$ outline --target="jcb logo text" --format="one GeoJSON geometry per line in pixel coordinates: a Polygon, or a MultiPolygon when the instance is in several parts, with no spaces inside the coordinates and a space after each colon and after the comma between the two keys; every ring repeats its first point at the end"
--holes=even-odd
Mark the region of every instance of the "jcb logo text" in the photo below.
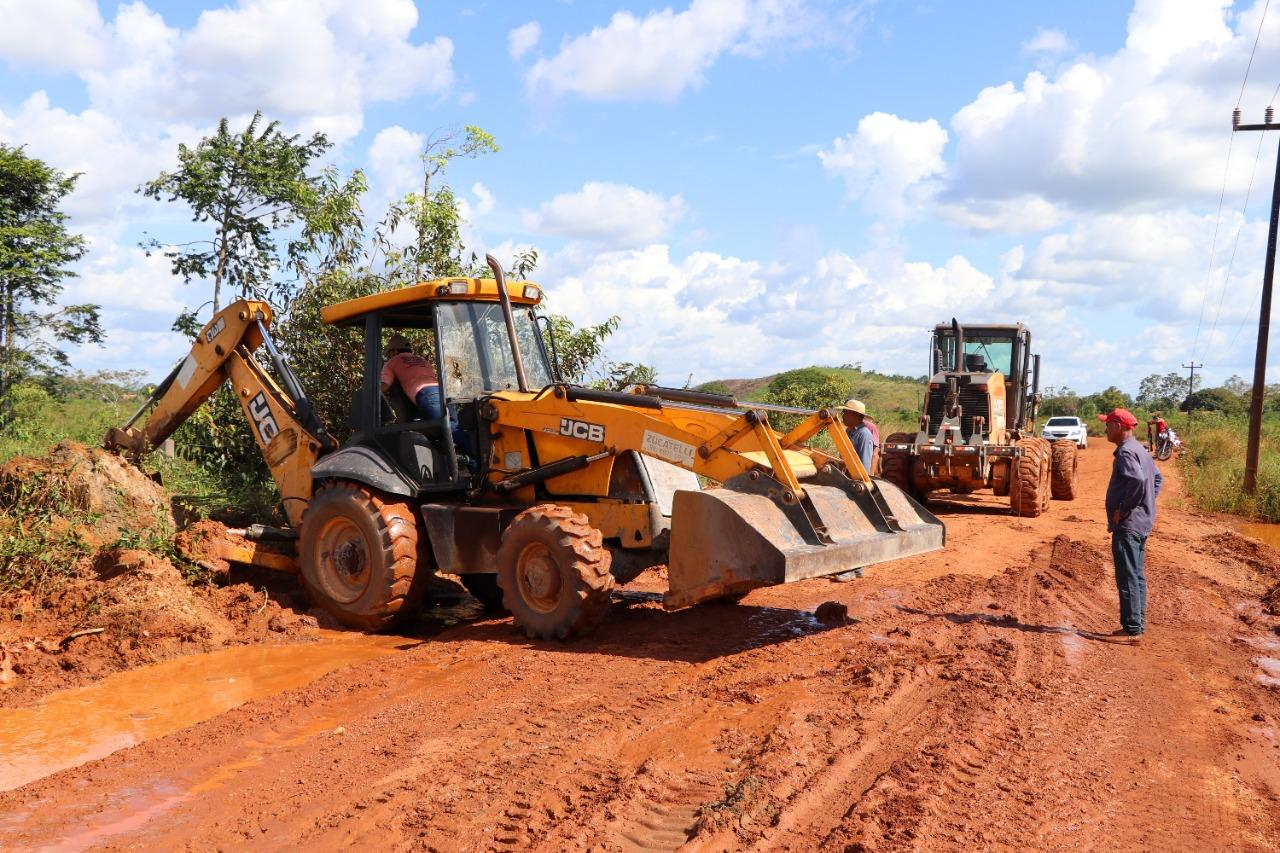
{"type": "Polygon", "coordinates": [[[258,431],[261,441],[264,446],[279,433],[279,428],[270,409],[264,392],[259,392],[248,404],[249,413],[258,431]]]}
{"type": "Polygon", "coordinates": [[[560,424],[560,434],[580,439],[603,443],[605,432],[602,425],[585,422],[562,417],[560,424]]]}

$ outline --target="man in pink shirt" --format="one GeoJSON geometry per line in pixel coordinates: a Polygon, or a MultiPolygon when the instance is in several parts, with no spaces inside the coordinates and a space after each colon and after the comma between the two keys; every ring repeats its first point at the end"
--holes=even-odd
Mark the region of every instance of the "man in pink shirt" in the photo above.
{"type": "Polygon", "coordinates": [[[398,382],[402,390],[424,415],[432,419],[441,417],[441,402],[438,375],[430,362],[413,352],[412,345],[404,336],[397,334],[390,338],[385,351],[386,360],[381,370],[380,385],[383,393],[388,393],[393,383],[398,382]]]}
{"type": "MultiPolygon", "coordinates": [[[[422,414],[431,419],[441,418],[444,414],[438,375],[434,367],[429,361],[414,353],[410,342],[402,335],[396,334],[390,338],[384,352],[385,359],[380,375],[380,385],[383,393],[388,393],[393,383],[398,383],[405,394],[411,399],[422,414]]],[[[463,464],[474,473],[477,468],[471,439],[450,414],[449,425],[455,448],[462,454],[463,464]]]]}

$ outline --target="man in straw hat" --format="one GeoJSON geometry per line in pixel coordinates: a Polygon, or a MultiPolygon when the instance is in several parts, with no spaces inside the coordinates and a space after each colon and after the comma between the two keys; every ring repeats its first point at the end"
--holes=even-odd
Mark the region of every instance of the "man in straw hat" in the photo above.
{"type": "Polygon", "coordinates": [[[864,468],[871,474],[873,464],[874,450],[877,442],[866,414],[865,404],[856,399],[848,399],[842,407],[842,421],[864,468]]]}

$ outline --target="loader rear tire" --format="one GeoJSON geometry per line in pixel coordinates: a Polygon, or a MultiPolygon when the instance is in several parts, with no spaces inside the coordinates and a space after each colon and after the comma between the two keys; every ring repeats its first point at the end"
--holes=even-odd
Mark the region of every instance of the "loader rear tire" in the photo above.
{"type": "Polygon", "coordinates": [[[1015,461],[1010,492],[1010,506],[1015,515],[1026,517],[1038,517],[1048,505],[1050,484],[1048,473],[1049,462],[1047,442],[1037,438],[1025,438],[1017,441],[1015,445],[1024,449],[1024,454],[1015,461]]]}
{"type": "MultiPolygon", "coordinates": [[[[425,583],[415,583],[421,560],[416,515],[409,502],[351,482],[337,482],[322,487],[311,500],[302,520],[299,550],[302,584],[311,601],[348,627],[368,631],[382,631],[416,610],[425,590],[425,583]]],[[[430,562],[422,566],[421,581],[430,575],[430,562]]]]}
{"type": "Polygon", "coordinates": [[[1053,442],[1052,451],[1052,498],[1058,500],[1074,500],[1078,482],[1077,459],[1078,449],[1074,442],[1067,440],[1053,442]]]}
{"type": "Polygon", "coordinates": [[[608,612],[614,579],[610,572],[611,552],[604,546],[601,532],[590,525],[587,517],[566,507],[553,504],[541,504],[526,509],[517,516],[504,532],[499,557],[498,585],[502,590],[504,607],[512,613],[515,622],[530,638],[561,639],[586,632],[600,622],[608,612]]]}

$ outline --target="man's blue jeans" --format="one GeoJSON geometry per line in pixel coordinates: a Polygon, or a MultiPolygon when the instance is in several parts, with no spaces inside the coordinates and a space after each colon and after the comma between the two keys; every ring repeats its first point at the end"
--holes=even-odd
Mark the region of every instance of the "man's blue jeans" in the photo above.
{"type": "MultiPolygon", "coordinates": [[[[429,385],[420,390],[416,396],[415,403],[420,411],[431,419],[437,419],[443,416],[440,385],[429,385]]],[[[451,412],[449,422],[456,451],[468,457],[469,461],[469,467],[474,471],[475,463],[474,452],[470,438],[455,421],[451,412]]]]}
{"type": "Polygon", "coordinates": [[[1146,587],[1144,569],[1146,536],[1123,530],[1115,530],[1112,535],[1112,550],[1117,588],[1119,593],[1121,626],[1130,634],[1142,634],[1145,627],[1146,587]]]}

